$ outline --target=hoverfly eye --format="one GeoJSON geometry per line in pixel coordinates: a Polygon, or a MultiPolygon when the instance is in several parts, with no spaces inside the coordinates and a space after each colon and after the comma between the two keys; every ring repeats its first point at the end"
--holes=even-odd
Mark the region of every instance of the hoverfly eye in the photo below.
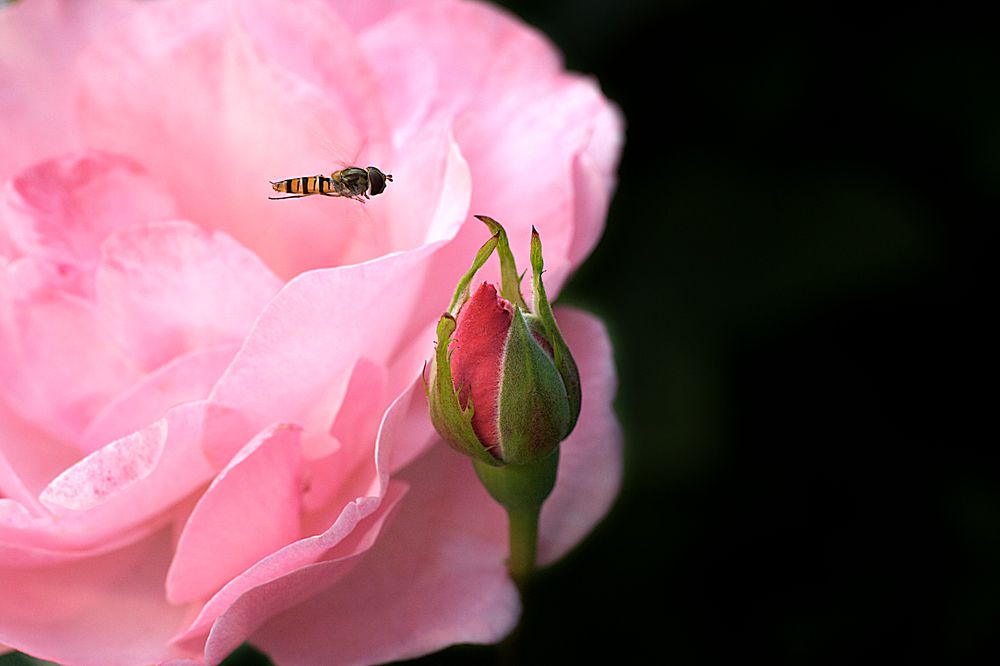
{"type": "Polygon", "coordinates": [[[369,166],[367,170],[370,183],[370,189],[371,195],[376,195],[381,193],[385,190],[386,182],[386,177],[378,168],[369,166]]]}

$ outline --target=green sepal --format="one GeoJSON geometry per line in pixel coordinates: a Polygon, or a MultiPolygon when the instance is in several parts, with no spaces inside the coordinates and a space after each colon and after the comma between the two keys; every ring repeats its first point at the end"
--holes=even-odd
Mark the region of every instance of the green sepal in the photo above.
{"type": "Polygon", "coordinates": [[[553,359],[564,384],[570,409],[570,420],[566,435],[574,428],[581,409],[582,395],[578,368],[555,320],[542,280],[544,264],[540,237],[533,225],[530,254],[532,278],[534,315],[538,318],[545,330],[545,336],[552,346],[553,359]]]}
{"type": "Polygon", "coordinates": [[[498,238],[497,251],[501,268],[501,296],[524,311],[528,309],[520,290],[520,278],[517,272],[515,259],[510,249],[508,238],[504,228],[495,220],[487,216],[477,215],[475,217],[486,224],[492,234],[498,238]]]}
{"type": "Polygon", "coordinates": [[[451,340],[451,336],[457,326],[455,318],[450,313],[444,313],[440,319],[437,328],[437,341],[432,379],[427,389],[431,420],[439,434],[457,451],[489,465],[497,465],[501,464],[481,443],[473,430],[471,421],[474,414],[474,407],[470,398],[466,409],[462,409],[454,385],[450,365],[450,352],[448,348],[451,340]]]}
{"type": "MultiPolygon", "coordinates": [[[[462,306],[469,297],[471,283],[476,273],[485,263],[496,248],[501,237],[501,232],[495,232],[491,238],[478,250],[471,267],[458,283],[447,312],[455,317],[462,306]]],[[[504,245],[507,240],[504,236],[504,245]]]]}
{"type": "Polygon", "coordinates": [[[515,307],[505,347],[502,363],[498,426],[501,455],[505,463],[522,464],[548,456],[568,433],[571,417],[564,383],[552,360],[532,335],[520,307],[515,307]]]}

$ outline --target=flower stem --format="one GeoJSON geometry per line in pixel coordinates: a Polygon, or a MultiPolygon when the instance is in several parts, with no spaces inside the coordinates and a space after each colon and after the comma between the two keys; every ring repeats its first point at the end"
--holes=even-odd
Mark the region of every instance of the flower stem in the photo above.
{"type": "Polygon", "coordinates": [[[507,566],[512,578],[522,592],[527,581],[535,569],[538,537],[538,528],[541,505],[508,510],[509,528],[509,557],[507,561],[507,566]]]}
{"type": "Polygon", "coordinates": [[[507,510],[509,525],[509,554],[507,566],[511,576],[522,593],[527,580],[535,569],[538,537],[539,518],[542,506],[555,484],[559,455],[558,448],[553,454],[528,464],[495,466],[473,458],[473,465],[477,474],[491,496],[507,510]]]}

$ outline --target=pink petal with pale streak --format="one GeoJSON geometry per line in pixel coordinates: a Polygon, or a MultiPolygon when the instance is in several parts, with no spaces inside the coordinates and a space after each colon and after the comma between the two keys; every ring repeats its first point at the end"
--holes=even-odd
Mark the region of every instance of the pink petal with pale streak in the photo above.
{"type": "Polygon", "coordinates": [[[135,3],[112,0],[27,0],[0,9],[0,119],[0,147],[0,182],[41,159],[78,149],[81,145],[77,125],[74,100],[76,92],[77,56],[88,43],[114,35],[118,18],[128,12],[135,3]]]}
{"type": "Polygon", "coordinates": [[[137,369],[108,334],[93,303],[37,279],[39,273],[32,268],[30,281],[23,279],[33,259],[19,259],[0,274],[0,351],[0,396],[20,415],[38,424],[52,435],[72,441],[110,398],[135,381],[138,376],[137,369]]]}
{"type": "Polygon", "coordinates": [[[612,346],[604,325],[594,316],[574,308],[557,307],[554,316],[579,367],[583,399],[580,417],[572,433],[560,446],[560,462],[555,489],[542,508],[539,544],[539,562],[544,565],[559,559],[584,538],[607,513],[619,491],[623,476],[622,459],[623,434],[613,408],[617,385],[612,346]]]}
{"type": "Polygon", "coordinates": [[[166,439],[167,427],[165,420],[160,420],[149,427],[111,443],[62,473],[42,494],[42,502],[51,510],[66,509],[78,511],[84,511],[104,503],[109,495],[114,495],[149,475],[152,469],[159,463],[166,439]]]}
{"type": "Polygon", "coordinates": [[[260,559],[290,543],[298,537],[302,476],[299,428],[285,425],[277,425],[269,428],[250,441],[216,477],[197,503],[180,536],[166,582],[167,597],[172,603],[181,604],[208,598],[232,578],[260,559]]]}
{"type": "Polygon", "coordinates": [[[0,618],[0,641],[37,657],[75,666],[131,666],[158,662],[169,657],[192,656],[167,642],[191,610],[168,604],[163,593],[163,583],[172,550],[170,530],[162,530],[132,545],[98,557],[30,569],[0,567],[0,581],[5,597],[17,603],[5,603],[0,618]]]}
{"type": "Polygon", "coordinates": [[[205,399],[238,350],[237,344],[225,344],[220,346],[200,349],[178,356],[144,376],[136,383],[110,401],[91,422],[79,439],[79,447],[88,453],[98,449],[110,442],[136,431],[157,420],[171,408],[180,404],[205,399]]]}
{"type": "Polygon", "coordinates": [[[97,295],[103,320],[122,344],[149,370],[180,354],[196,349],[242,339],[266,303],[280,288],[280,282],[255,255],[223,233],[206,231],[187,222],[159,222],[113,234],[103,245],[103,258],[96,275],[97,295]]]}
{"type": "Polygon", "coordinates": [[[119,35],[92,48],[83,62],[82,124],[89,144],[137,156],[150,171],[163,177],[186,219],[227,232],[254,252],[285,279],[305,270],[382,255],[372,214],[377,205],[323,197],[283,202],[267,200],[273,193],[268,181],[329,173],[349,163],[391,162],[391,155],[371,153],[388,142],[380,133],[384,124],[369,109],[370,99],[357,100],[335,91],[366,88],[367,64],[353,37],[332,11],[291,17],[287,3],[257,2],[252,15],[236,2],[203,2],[143,3],[119,35]],[[302,52],[327,54],[325,60],[310,59],[283,67],[272,59],[276,39],[302,52]],[[191,168],[178,168],[177,155],[184,155],[191,168]]]}
{"type": "Polygon", "coordinates": [[[96,152],[90,152],[49,160],[35,165],[20,174],[5,187],[0,205],[0,225],[5,226],[13,244],[20,253],[89,272],[98,264],[101,244],[109,234],[136,224],[176,217],[176,208],[166,191],[149,177],[138,164],[124,157],[96,152]]]}
{"type": "MultiPolygon", "coordinates": [[[[270,619],[249,639],[284,666],[314,664],[315,654],[324,654],[324,664],[376,663],[414,657],[460,642],[497,642],[514,626],[519,610],[516,593],[504,570],[507,543],[505,514],[480,485],[468,461],[438,440],[433,448],[394,476],[412,485],[396,519],[355,569],[326,591],[270,619]]],[[[609,341],[599,320],[575,310],[559,307],[561,327],[579,365],[587,405],[573,434],[562,445],[559,479],[554,492],[543,509],[540,539],[540,557],[542,564],[552,561],[578,542],[607,512],[621,479],[621,435],[611,407],[616,385],[609,341]]],[[[413,446],[429,428],[424,398],[413,386],[391,409],[393,430],[382,429],[380,444],[388,449],[413,446]]]]}
{"type": "Polygon", "coordinates": [[[0,543],[5,545],[0,562],[10,564],[29,563],[45,556],[41,551],[54,551],[53,557],[74,558],[74,552],[137,539],[174,517],[173,512],[164,508],[173,506],[212,477],[215,471],[203,455],[204,439],[231,439],[245,443],[252,434],[241,427],[239,420],[231,420],[226,427],[218,427],[223,419],[218,408],[201,403],[190,403],[171,409],[164,418],[142,430],[111,443],[69,467],[44,489],[39,498],[50,514],[35,518],[12,512],[0,513],[0,543]]]}

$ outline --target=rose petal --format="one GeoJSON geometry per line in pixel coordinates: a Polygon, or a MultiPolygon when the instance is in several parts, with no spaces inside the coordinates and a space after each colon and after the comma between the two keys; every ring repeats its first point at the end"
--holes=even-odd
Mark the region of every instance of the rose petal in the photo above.
{"type": "Polygon", "coordinates": [[[441,120],[421,126],[419,130],[398,144],[397,155],[391,164],[395,180],[375,211],[372,222],[379,225],[383,236],[380,240],[387,251],[407,250],[454,237],[462,223],[467,219],[472,186],[469,168],[453,136],[450,122],[441,120]]]}
{"type": "Polygon", "coordinates": [[[359,554],[369,550],[395,506],[407,489],[405,484],[393,482],[389,487],[379,511],[367,519],[364,525],[356,528],[352,534],[352,547],[335,558],[300,569],[289,575],[278,578],[252,590],[244,595],[222,616],[214,623],[205,646],[205,657],[211,664],[220,661],[245,640],[262,622],[299,601],[305,596],[310,596],[335,583],[356,565],[359,554]]]}
{"type": "Polygon", "coordinates": [[[138,375],[136,369],[107,333],[94,304],[62,290],[44,284],[26,285],[21,268],[32,260],[22,259],[12,264],[0,276],[0,346],[4,351],[0,356],[0,396],[22,416],[38,424],[51,434],[72,441],[110,398],[134,382],[138,375]]]}
{"type": "Polygon", "coordinates": [[[80,439],[80,448],[89,453],[112,441],[142,428],[158,419],[171,408],[180,404],[205,399],[236,353],[237,347],[234,343],[196,350],[177,357],[141,378],[138,382],[113,399],[90,423],[80,439]]]}
{"type": "MultiPolygon", "coordinates": [[[[385,114],[390,118],[394,141],[398,145],[407,141],[427,126],[430,118],[438,109],[435,104],[435,96],[426,93],[437,89],[439,76],[433,57],[423,47],[413,48],[409,41],[401,39],[399,33],[390,27],[383,29],[376,26],[359,34],[360,45],[369,57],[369,61],[379,80],[379,87],[385,114]]],[[[450,114],[442,113],[437,121],[451,121],[450,114]]],[[[349,22],[354,19],[353,7],[351,12],[343,14],[349,22]]],[[[364,7],[376,7],[375,3],[365,3],[364,7]]]]}
{"type": "Polygon", "coordinates": [[[63,470],[77,461],[80,457],[79,451],[69,444],[47,434],[25,421],[0,400],[0,495],[16,500],[37,515],[46,514],[45,510],[39,502],[37,497],[43,488],[63,470]]]}
{"type": "Polygon", "coordinates": [[[181,405],[170,410],[163,419],[142,430],[109,444],[69,467],[41,492],[41,502],[53,515],[33,520],[21,519],[15,514],[0,515],[0,543],[11,545],[10,557],[16,559],[39,550],[58,551],[83,550],[138,539],[161,523],[173,519],[173,513],[165,508],[174,506],[194,489],[208,481],[216,471],[203,455],[204,439],[247,441],[251,435],[238,419],[230,418],[218,407],[199,402],[181,405]]]}
{"type": "Polygon", "coordinates": [[[560,328],[579,368],[584,406],[573,432],[560,446],[560,461],[556,486],[542,509],[539,543],[539,562],[544,565],[560,558],[579,542],[607,514],[621,486],[623,472],[622,461],[623,438],[621,429],[612,407],[617,387],[617,382],[611,343],[604,325],[594,316],[574,308],[557,307],[555,313],[560,328]]]}
{"type": "Polygon", "coordinates": [[[51,510],[67,509],[78,511],[90,509],[105,502],[107,497],[121,492],[147,476],[159,463],[166,438],[166,421],[162,419],[147,428],[115,441],[66,470],[49,485],[42,494],[41,501],[51,510]]]}
{"type": "Polygon", "coordinates": [[[354,0],[327,0],[327,4],[333,7],[340,15],[344,21],[350,25],[353,31],[360,32],[381,20],[407,7],[434,2],[439,0],[383,0],[379,2],[373,2],[359,3],[354,0]]]}
{"type": "MultiPolygon", "coordinates": [[[[414,127],[433,115],[454,119],[454,136],[471,171],[474,188],[470,210],[490,215],[506,226],[519,265],[527,266],[530,227],[536,225],[545,242],[547,268],[553,272],[547,284],[550,295],[556,295],[571,267],[566,265],[574,239],[574,198],[573,161],[597,136],[601,156],[607,143],[607,104],[593,80],[563,73],[560,57],[547,40],[512,17],[489,6],[476,3],[435,3],[409,7],[379,22],[365,32],[362,43],[382,84],[392,127],[414,127]],[[434,107],[414,106],[410,81],[416,80],[433,91],[417,95],[417,99],[433,98],[434,107]],[[447,77],[412,72],[413,68],[448,73],[447,77]]],[[[488,264],[483,277],[496,282],[495,268],[488,264]]],[[[578,243],[585,244],[594,232],[589,225],[578,243]]],[[[602,212],[580,217],[588,223],[602,212]]]]}
{"type": "Polygon", "coordinates": [[[6,272],[9,265],[10,259],[14,257],[15,253],[12,240],[9,238],[4,224],[0,224],[0,271],[6,272]]]}
{"type": "MultiPolygon", "coordinates": [[[[572,166],[574,158],[586,145],[591,127],[606,102],[594,83],[564,75],[556,78],[543,90],[521,87],[518,95],[509,95],[510,112],[470,110],[456,123],[456,138],[468,162],[476,184],[471,205],[471,210],[484,211],[505,225],[518,266],[527,267],[531,226],[535,226],[543,239],[546,266],[549,270],[566,269],[574,231],[574,196],[572,166]]],[[[553,298],[561,290],[561,283],[554,274],[546,280],[547,291],[553,298]]]]}
{"type": "MultiPolygon", "coordinates": [[[[332,585],[355,565],[357,556],[371,548],[395,506],[407,491],[406,483],[390,482],[382,500],[352,504],[323,540],[325,547],[315,552],[323,558],[289,567],[282,559],[282,551],[252,567],[246,574],[235,579],[207,603],[189,630],[174,639],[175,644],[186,646],[204,646],[206,661],[217,663],[246,639],[266,618],[315,594],[328,585],[332,585]]],[[[321,539],[312,539],[311,544],[319,544],[321,539]]]]}
{"type": "Polygon", "coordinates": [[[143,3],[119,35],[94,47],[83,64],[82,124],[90,144],[137,156],[151,172],[163,175],[185,218],[227,232],[256,254],[285,279],[312,268],[365,259],[381,254],[367,207],[351,201],[323,197],[293,202],[267,201],[273,193],[267,181],[329,173],[352,163],[387,160],[386,155],[368,154],[386,141],[379,137],[381,123],[365,124],[374,114],[349,106],[357,100],[332,91],[339,88],[364,90],[367,67],[364,56],[335,14],[317,5],[317,12],[289,12],[285,2],[254,2],[253,12],[227,3],[143,3]],[[310,53],[309,60],[288,62],[288,69],[272,59],[276,39],[300,53],[310,53]],[[176,155],[184,155],[192,168],[177,168],[176,155]],[[178,96],[177,90],[198,90],[199,94],[178,96]],[[306,25],[301,34],[288,34],[306,25]]]}
{"type": "Polygon", "coordinates": [[[77,58],[82,48],[92,40],[114,35],[118,18],[134,6],[133,2],[34,0],[4,7],[0,14],[0,119],[0,147],[0,183],[41,159],[80,148],[74,105],[77,58]]]}
{"type": "MultiPolygon", "coordinates": [[[[506,97],[512,90],[523,90],[526,85],[542,83],[561,72],[561,59],[551,44],[539,33],[528,28],[509,14],[485,4],[457,2],[410,3],[365,30],[362,41],[381,84],[380,88],[387,97],[397,96],[402,99],[387,101],[386,108],[405,112],[405,99],[432,97],[437,108],[457,112],[477,103],[485,107],[513,107],[517,105],[506,97]],[[433,79],[437,86],[416,96],[408,87],[396,88],[395,81],[406,81],[395,69],[405,72],[409,70],[400,55],[407,52],[417,54],[418,59],[429,58],[435,71],[448,74],[433,79]]],[[[398,117],[390,117],[392,127],[403,125],[398,117]]]]}
{"type": "MultiPolygon", "coordinates": [[[[281,604],[287,607],[305,599],[319,590],[313,585],[286,587],[281,579],[323,561],[337,562],[330,571],[332,575],[340,576],[347,569],[340,562],[368,549],[388,511],[405,490],[405,484],[389,481],[389,472],[404,462],[412,459],[416,450],[423,450],[429,442],[428,432],[432,432],[426,412],[422,390],[415,381],[386,411],[379,428],[378,442],[374,450],[368,449],[374,463],[374,475],[366,491],[368,496],[360,496],[347,504],[324,532],[302,539],[278,550],[233,579],[208,602],[190,628],[175,639],[186,644],[199,641],[218,618],[235,613],[237,618],[250,614],[258,624],[262,611],[251,604],[250,610],[233,610],[238,600],[253,592],[253,599],[260,599],[261,593],[253,591],[275,583],[281,591],[281,604]],[[422,423],[414,418],[419,413],[422,423]]],[[[233,638],[231,629],[223,634],[239,642],[246,639],[246,633],[233,638]]],[[[266,600],[253,603],[266,604],[266,600]]]]}
{"type": "Polygon", "coordinates": [[[417,378],[394,402],[392,407],[384,419],[383,436],[387,441],[385,446],[387,450],[386,466],[390,475],[395,475],[399,470],[403,469],[431,446],[440,441],[429,419],[426,393],[422,378],[417,378]]]}
{"type": "Polygon", "coordinates": [[[505,525],[503,511],[485,494],[468,461],[439,442],[437,447],[408,468],[401,477],[416,481],[391,524],[357,566],[333,586],[268,620],[249,639],[283,666],[313,665],[318,654],[323,656],[323,664],[380,663],[419,656],[454,643],[488,643],[497,641],[512,629],[519,613],[518,595],[503,566],[505,525]]]}
{"type": "Polygon", "coordinates": [[[167,597],[173,603],[185,603],[208,597],[255,562],[294,540],[299,535],[299,515],[302,486],[299,428],[279,425],[267,429],[248,443],[219,474],[199,500],[181,534],[166,582],[167,597]]]}
{"type": "MultiPolygon", "coordinates": [[[[342,400],[351,368],[362,355],[377,363],[383,363],[411,333],[411,326],[366,326],[366,308],[378,308],[379,321],[413,322],[409,314],[426,295],[424,279],[440,243],[409,252],[392,255],[365,264],[308,272],[291,281],[266,307],[233,362],[212,393],[211,401],[236,409],[259,428],[280,420],[301,423],[307,432],[327,429],[342,400]],[[321,415],[327,420],[317,422],[303,418],[306,413],[321,415]]],[[[215,452],[214,456],[226,459],[226,452],[215,452]]]]}
{"type": "Polygon", "coordinates": [[[107,666],[111,664],[150,664],[172,656],[193,656],[167,642],[182,622],[190,609],[168,604],[163,593],[163,583],[172,548],[170,530],[162,530],[144,540],[99,557],[31,569],[0,567],[0,582],[6,598],[17,603],[5,603],[0,618],[0,641],[40,658],[78,666],[107,666]]]}
{"type": "Polygon", "coordinates": [[[364,151],[372,160],[385,159],[390,149],[388,144],[389,132],[380,102],[380,92],[366,60],[356,43],[356,33],[344,21],[344,16],[323,0],[298,0],[297,11],[287,11],[287,4],[280,0],[244,0],[237,6],[243,27],[267,63],[273,67],[279,67],[313,85],[342,112],[337,117],[338,124],[350,123],[357,129],[352,133],[365,139],[364,151]]]}
{"type": "Polygon", "coordinates": [[[353,369],[343,405],[339,410],[330,428],[330,433],[341,441],[354,444],[348,447],[353,450],[366,452],[370,451],[375,441],[381,416],[384,414],[385,386],[386,381],[384,369],[366,358],[361,358],[353,369]]]}
{"type": "Polygon", "coordinates": [[[380,366],[362,357],[354,367],[342,404],[328,433],[342,444],[335,452],[309,461],[306,466],[307,489],[302,502],[309,513],[304,519],[305,534],[322,533],[336,517],[336,513],[330,516],[330,510],[339,512],[344,505],[368,490],[376,476],[374,450],[379,424],[388,404],[385,389],[385,370],[380,366]]]}
{"type": "Polygon", "coordinates": [[[111,236],[103,246],[103,259],[96,275],[97,293],[103,320],[127,349],[147,368],[153,368],[181,354],[195,349],[241,340],[266,303],[279,289],[281,283],[252,253],[224,234],[207,232],[187,222],[164,222],[137,227],[111,236]]]}
{"type": "Polygon", "coordinates": [[[100,257],[100,245],[109,234],[136,224],[176,217],[176,208],[164,189],[149,178],[140,166],[128,158],[97,152],[90,152],[41,162],[21,173],[7,185],[0,200],[0,226],[4,226],[15,247],[23,254],[87,271],[95,268],[100,257]]]}
{"type": "Polygon", "coordinates": [[[572,242],[568,251],[569,264],[574,267],[579,265],[593,250],[603,232],[607,211],[617,180],[616,172],[624,141],[624,119],[619,108],[609,103],[599,113],[595,121],[593,133],[585,147],[573,160],[574,221],[572,242]]]}
{"type": "Polygon", "coordinates": [[[15,468],[0,449],[0,500],[9,497],[24,507],[29,507],[38,512],[44,511],[38,504],[36,498],[26,487],[15,468]]]}

